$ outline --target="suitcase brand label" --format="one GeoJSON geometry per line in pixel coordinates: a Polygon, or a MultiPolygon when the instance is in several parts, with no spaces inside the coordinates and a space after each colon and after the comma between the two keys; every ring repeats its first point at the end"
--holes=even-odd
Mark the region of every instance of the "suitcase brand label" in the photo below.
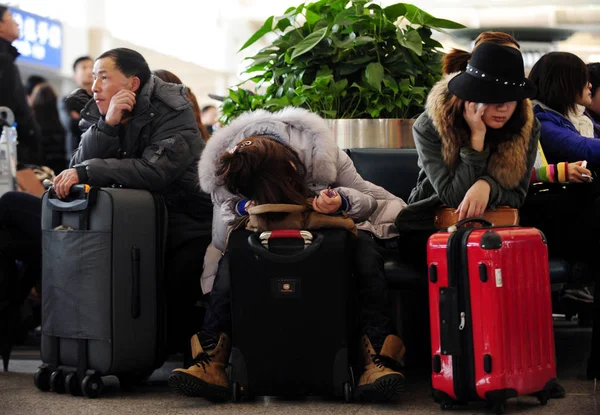
{"type": "Polygon", "coordinates": [[[300,280],[293,278],[273,278],[271,287],[273,295],[276,297],[300,297],[300,280]]]}
{"type": "Polygon", "coordinates": [[[496,287],[501,288],[499,287],[503,287],[503,282],[502,273],[501,269],[497,268],[499,269],[495,269],[495,275],[496,287]]]}

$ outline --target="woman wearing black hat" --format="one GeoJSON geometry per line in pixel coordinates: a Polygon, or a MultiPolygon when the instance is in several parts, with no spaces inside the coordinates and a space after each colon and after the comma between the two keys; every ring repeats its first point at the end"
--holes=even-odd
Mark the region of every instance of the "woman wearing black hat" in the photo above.
{"type": "Polygon", "coordinates": [[[435,210],[443,204],[458,209],[460,219],[481,215],[486,208],[500,206],[521,207],[526,197],[533,165],[535,161],[540,130],[539,124],[534,117],[530,100],[535,94],[536,90],[532,83],[525,78],[523,60],[518,49],[491,43],[482,43],[475,50],[465,71],[445,77],[435,85],[428,97],[426,111],[416,121],[413,128],[413,134],[419,157],[420,172],[417,183],[409,198],[409,206],[402,211],[395,223],[399,229],[413,245],[419,245],[415,254],[421,261],[425,254],[425,239],[435,230],[433,223],[435,210]]]}

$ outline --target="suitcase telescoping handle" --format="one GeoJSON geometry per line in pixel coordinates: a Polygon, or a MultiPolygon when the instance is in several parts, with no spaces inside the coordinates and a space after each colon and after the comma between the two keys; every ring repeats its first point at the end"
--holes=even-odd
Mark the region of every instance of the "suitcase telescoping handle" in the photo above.
{"type": "MultiPolygon", "coordinates": [[[[278,263],[292,263],[299,262],[308,258],[321,247],[324,238],[322,234],[315,234],[310,245],[306,245],[305,249],[295,254],[285,255],[281,255],[275,254],[264,247],[259,237],[255,232],[248,237],[248,244],[255,254],[270,261],[278,263]]],[[[304,239],[301,235],[300,237],[304,239]]]]}
{"type": "Polygon", "coordinates": [[[47,202],[49,207],[54,211],[69,212],[82,211],[87,209],[95,204],[97,196],[97,189],[98,188],[83,184],[78,184],[72,186],[68,197],[62,200],[57,197],[56,193],[52,187],[49,188],[47,202]]]}

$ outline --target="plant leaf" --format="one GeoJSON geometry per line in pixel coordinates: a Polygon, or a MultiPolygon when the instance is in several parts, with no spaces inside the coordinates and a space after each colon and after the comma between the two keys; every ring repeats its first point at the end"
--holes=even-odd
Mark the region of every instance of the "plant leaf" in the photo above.
{"type": "Polygon", "coordinates": [[[404,16],[406,14],[407,10],[406,5],[402,3],[398,3],[384,8],[384,13],[385,15],[390,21],[395,22],[400,16],[404,16]]]}
{"type": "Polygon", "coordinates": [[[397,38],[400,44],[401,45],[412,51],[419,56],[423,55],[422,54],[422,40],[420,36],[416,30],[409,30],[404,34],[400,31],[397,32],[397,38]]]}
{"type": "Polygon", "coordinates": [[[294,50],[291,56],[291,61],[313,49],[325,36],[327,32],[327,28],[322,28],[312,33],[294,47],[294,50]]]}
{"type": "Polygon", "coordinates": [[[315,24],[321,19],[320,15],[314,12],[309,9],[307,9],[306,12],[306,20],[311,26],[315,24]]]}
{"type": "Polygon", "coordinates": [[[381,92],[381,84],[383,80],[384,74],[384,69],[380,62],[371,62],[367,67],[365,71],[366,79],[369,84],[375,89],[381,92]]]}
{"type": "Polygon", "coordinates": [[[261,28],[251,36],[245,44],[240,48],[238,52],[243,50],[253,44],[265,35],[273,30],[273,21],[274,17],[270,16],[265,22],[261,28]]]}

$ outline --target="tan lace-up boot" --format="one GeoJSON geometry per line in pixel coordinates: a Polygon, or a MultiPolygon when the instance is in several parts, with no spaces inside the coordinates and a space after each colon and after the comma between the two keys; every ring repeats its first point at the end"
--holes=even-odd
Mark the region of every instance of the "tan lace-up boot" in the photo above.
{"type": "Polygon", "coordinates": [[[177,392],[187,396],[198,397],[202,397],[214,402],[227,401],[229,394],[229,381],[225,369],[227,363],[229,359],[231,345],[229,337],[226,334],[222,333],[219,338],[218,344],[212,349],[204,351],[197,334],[191,337],[192,357],[194,361],[193,365],[186,369],[175,369],[169,377],[169,386],[177,392]]]}

